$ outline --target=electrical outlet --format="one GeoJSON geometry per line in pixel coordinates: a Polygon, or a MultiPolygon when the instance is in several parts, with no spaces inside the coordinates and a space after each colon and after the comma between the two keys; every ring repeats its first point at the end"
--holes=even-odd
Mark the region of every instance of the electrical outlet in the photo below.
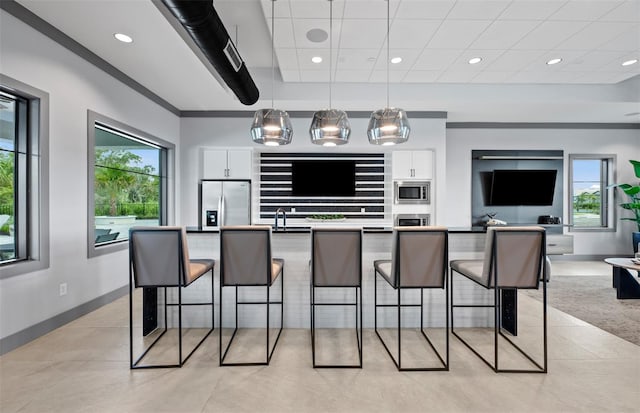
{"type": "Polygon", "coordinates": [[[66,295],[67,293],[67,283],[62,283],[60,284],[59,285],[59,295],[62,296],[66,295]]]}

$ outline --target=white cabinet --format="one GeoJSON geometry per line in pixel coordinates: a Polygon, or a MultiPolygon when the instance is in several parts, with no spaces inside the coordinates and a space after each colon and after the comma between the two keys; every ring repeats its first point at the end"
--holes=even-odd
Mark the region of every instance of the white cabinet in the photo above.
{"type": "Polygon", "coordinates": [[[433,179],[433,151],[427,150],[422,150],[420,151],[396,151],[392,152],[392,179],[433,179]]]}
{"type": "Polygon", "coordinates": [[[234,149],[224,150],[204,149],[202,153],[202,179],[251,179],[252,171],[252,153],[250,149],[234,149]]]}

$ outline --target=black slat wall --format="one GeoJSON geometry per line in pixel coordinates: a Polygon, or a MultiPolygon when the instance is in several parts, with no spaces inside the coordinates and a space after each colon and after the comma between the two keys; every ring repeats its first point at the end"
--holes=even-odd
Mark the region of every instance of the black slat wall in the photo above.
{"type": "Polygon", "coordinates": [[[348,218],[367,219],[377,220],[384,219],[385,209],[385,161],[384,154],[356,154],[350,153],[336,154],[290,153],[260,153],[260,219],[273,219],[276,209],[283,208],[287,213],[287,218],[305,218],[312,215],[325,214],[341,214],[348,218]],[[293,160],[312,160],[314,159],[343,159],[356,161],[356,195],[352,197],[295,197],[291,195],[291,164],[293,160]]]}

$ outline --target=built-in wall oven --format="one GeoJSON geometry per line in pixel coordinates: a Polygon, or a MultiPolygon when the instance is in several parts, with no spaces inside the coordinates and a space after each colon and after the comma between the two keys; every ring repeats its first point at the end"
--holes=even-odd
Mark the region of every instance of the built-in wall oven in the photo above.
{"type": "Polygon", "coordinates": [[[430,214],[396,214],[394,221],[395,226],[430,226],[430,214]]]}
{"type": "Polygon", "coordinates": [[[430,181],[394,181],[394,204],[430,204],[430,181]]]}

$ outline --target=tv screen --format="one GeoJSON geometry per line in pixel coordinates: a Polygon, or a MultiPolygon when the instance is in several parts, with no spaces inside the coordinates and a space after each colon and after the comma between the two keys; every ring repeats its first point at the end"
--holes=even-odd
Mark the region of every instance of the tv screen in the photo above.
{"type": "Polygon", "coordinates": [[[336,197],[355,196],[355,161],[351,160],[297,160],[292,162],[292,196],[320,197],[336,197]]]}
{"type": "Polygon", "coordinates": [[[517,206],[521,205],[540,206],[548,206],[553,204],[554,193],[556,180],[557,170],[494,170],[493,172],[489,206],[517,206]]]}

